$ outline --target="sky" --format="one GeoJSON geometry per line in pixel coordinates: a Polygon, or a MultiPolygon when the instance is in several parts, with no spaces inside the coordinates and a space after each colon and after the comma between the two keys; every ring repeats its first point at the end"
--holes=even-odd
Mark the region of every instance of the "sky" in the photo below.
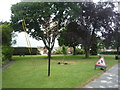
{"type": "MultiPolygon", "coordinates": [[[[11,10],[10,9],[13,4],[17,4],[15,3],[22,1],[20,0],[1,0],[0,3],[0,13],[1,11],[0,17],[0,21],[10,21],[11,14],[11,10]]],[[[24,32],[21,33],[15,33],[17,36],[14,38],[13,37],[13,41],[15,39],[17,42],[17,43],[11,46],[15,47],[29,47],[29,44],[28,46],[26,41],[24,32]]],[[[38,47],[39,46],[44,47],[44,45],[42,41],[38,41],[34,39],[31,37],[29,37],[29,40],[32,47],[38,47]]],[[[56,39],[55,43],[55,47],[58,47],[58,42],[56,39]]]]}
{"type": "MultiPolygon", "coordinates": [[[[0,13],[1,11],[0,17],[0,21],[10,21],[11,14],[11,10],[10,9],[13,4],[17,4],[15,3],[22,1],[20,0],[1,0],[0,3],[0,13]]],[[[24,32],[20,33],[16,33],[17,37],[13,38],[14,39],[18,42],[14,45],[11,46],[17,47],[19,46],[20,47],[29,47],[27,44],[25,37],[25,36],[24,32]]],[[[29,40],[30,42],[32,47],[42,46],[43,48],[44,45],[42,41],[38,41],[30,37],[29,36],[29,40]]],[[[55,47],[58,47],[58,42],[56,39],[55,43],[55,47]]],[[[100,0],[93,0],[94,2],[98,2],[100,0]]]]}

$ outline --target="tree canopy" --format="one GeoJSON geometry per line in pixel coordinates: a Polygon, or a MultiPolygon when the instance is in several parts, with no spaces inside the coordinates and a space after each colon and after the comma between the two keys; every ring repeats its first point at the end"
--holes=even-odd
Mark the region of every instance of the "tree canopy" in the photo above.
{"type": "Polygon", "coordinates": [[[82,10],[80,14],[79,19],[77,21],[80,27],[79,31],[78,34],[79,32],[81,39],[82,37],[82,43],[84,47],[85,52],[85,56],[88,57],[89,57],[89,51],[91,47],[92,44],[93,46],[95,42],[96,43],[94,40],[95,37],[93,36],[98,36],[98,34],[96,33],[101,32],[102,34],[106,32],[106,31],[110,31],[111,30],[111,26],[113,21],[113,19],[112,19],[114,14],[113,10],[114,8],[114,4],[109,2],[100,2],[96,4],[97,3],[89,2],[82,2],[84,3],[79,3],[80,7],[81,5],[82,10]]]}
{"type": "Polygon", "coordinates": [[[52,3],[44,2],[46,3],[38,2],[22,2],[17,4],[16,4],[12,6],[11,11],[12,9],[12,24],[15,31],[19,31],[19,32],[23,31],[21,23],[21,22],[24,18],[26,22],[26,26],[28,30],[27,33],[31,36],[37,40],[42,40],[47,48],[49,48],[49,42],[48,38],[49,36],[53,38],[50,38],[50,42],[51,46],[50,45],[51,50],[53,48],[55,39],[62,27],[63,28],[68,22],[70,19],[75,18],[79,11],[77,7],[76,3],[67,3],[69,2],[63,3],[52,3]]]}

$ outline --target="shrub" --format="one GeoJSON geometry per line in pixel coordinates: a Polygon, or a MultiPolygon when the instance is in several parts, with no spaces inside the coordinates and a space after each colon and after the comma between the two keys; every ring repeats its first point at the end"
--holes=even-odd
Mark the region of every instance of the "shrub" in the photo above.
{"type": "Polygon", "coordinates": [[[67,55],[68,51],[67,53],[67,46],[66,48],[64,44],[62,47],[62,51],[61,49],[62,53],[62,54],[67,55]]]}
{"type": "Polygon", "coordinates": [[[31,54],[30,54],[29,49],[31,48],[23,47],[13,47],[13,55],[33,55],[37,55],[38,53],[38,52],[37,48],[32,48],[31,54]]]}
{"type": "Polygon", "coordinates": [[[82,49],[76,48],[76,54],[84,54],[84,50],[82,49]]]}
{"type": "Polygon", "coordinates": [[[6,22],[0,22],[0,28],[3,28],[0,30],[0,34],[2,31],[2,38],[1,36],[2,40],[2,43],[1,41],[2,45],[2,64],[3,64],[8,61],[12,60],[13,49],[11,47],[12,42],[11,44],[12,40],[12,38],[13,32],[12,34],[13,31],[12,26],[11,28],[10,23],[6,22]]]}
{"type": "Polygon", "coordinates": [[[9,60],[11,60],[12,59],[13,49],[9,46],[2,45],[2,61],[9,60]]]}
{"type": "MultiPolygon", "coordinates": [[[[116,55],[118,53],[115,51],[101,51],[100,54],[112,55],[116,55]]],[[[120,56],[120,52],[119,50],[119,54],[120,56]]]]}
{"type": "Polygon", "coordinates": [[[63,54],[61,49],[55,51],[51,54],[63,54]]]}

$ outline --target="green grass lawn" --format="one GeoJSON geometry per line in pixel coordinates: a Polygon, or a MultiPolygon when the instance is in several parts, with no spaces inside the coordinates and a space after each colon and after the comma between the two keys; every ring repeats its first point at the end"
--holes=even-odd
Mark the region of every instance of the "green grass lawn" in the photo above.
{"type": "MultiPolygon", "coordinates": [[[[69,63],[69,65],[58,65],[57,63],[58,61],[62,61],[63,56],[53,56],[51,60],[51,75],[49,78],[47,75],[47,66],[48,62],[46,56],[26,56],[24,57],[14,56],[15,62],[7,68],[3,70],[2,83],[2,87],[5,88],[80,88],[93,79],[97,77],[104,72],[98,69],[96,70],[94,70],[94,66],[98,59],[98,56],[92,56],[88,59],[85,59],[83,55],[79,55],[75,56],[66,56],[64,61],[69,63]]],[[[105,58],[106,63],[108,67],[106,68],[108,69],[114,65],[118,63],[118,61],[114,59],[114,56],[106,55],[105,58]]]]}

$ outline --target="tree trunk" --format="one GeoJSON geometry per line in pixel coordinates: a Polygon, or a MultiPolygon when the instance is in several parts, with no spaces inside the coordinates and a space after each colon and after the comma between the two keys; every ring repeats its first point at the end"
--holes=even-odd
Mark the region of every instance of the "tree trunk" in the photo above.
{"type": "Polygon", "coordinates": [[[119,45],[117,48],[117,55],[119,55],[119,45]]]}
{"type": "Polygon", "coordinates": [[[64,64],[65,56],[65,55],[63,55],[63,62],[64,64]]]}
{"type": "Polygon", "coordinates": [[[76,55],[76,48],[77,47],[73,46],[73,55],[76,55]]]}
{"type": "Polygon", "coordinates": [[[84,48],[85,52],[85,58],[89,58],[89,47],[85,46],[84,48]]]}
{"type": "Polygon", "coordinates": [[[50,76],[50,65],[51,53],[51,49],[48,49],[48,76],[50,76]]]}

